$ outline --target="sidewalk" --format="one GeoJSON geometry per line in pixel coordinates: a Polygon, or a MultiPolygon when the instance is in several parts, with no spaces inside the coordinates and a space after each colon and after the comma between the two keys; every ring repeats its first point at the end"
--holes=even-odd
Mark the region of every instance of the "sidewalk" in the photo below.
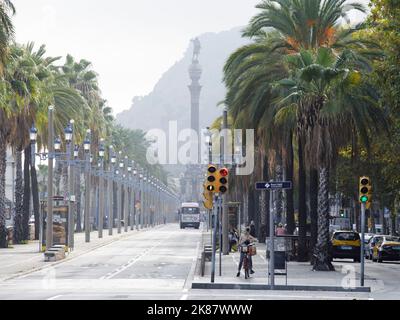
{"type": "MultiPolygon", "coordinates": [[[[332,272],[324,272],[312,271],[312,267],[309,262],[294,262],[292,261],[287,263],[287,286],[285,289],[286,279],[284,275],[275,275],[275,285],[282,289],[296,290],[351,291],[356,291],[367,292],[379,289],[383,285],[378,281],[365,276],[365,288],[359,288],[360,284],[360,277],[359,272],[360,264],[344,260],[341,262],[334,262],[336,271],[332,272]]],[[[253,257],[253,267],[255,274],[251,275],[250,279],[245,279],[243,268],[241,271],[240,277],[236,277],[240,256],[238,252],[222,255],[222,272],[221,277],[219,271],[219,252],[216,253],[215,278],[214,284],[211,284],[211,262],[206,261],[204,278],[198,272],[193,281],[192,288],[213,289],[228,289],[232,288],[243,289],[269,289],[268,268],[268,261],[266,258],[266,245],[262,243],[257,243],[257,255],[253,257]]],[[[210,235],[204,235],[204,244],[210,244],[210,235]]],[[[277,270],[276,273],[285,272],[284,270],[277,270]]]]}
{"type": "MultiPolygon", "coordinates": [[[[54,262],[44,262],[44,253],[39,251],[39,241],[31,241],[27,244],[21,245],[14,245],[10,248],[0,249],[0,281],[2,281],[26,274],[33,271],[39,270],[46,267],[58,264],[81,255],[118,240],[132,236],[148,230],[152,230],[152,228],[132,231],[130,229],[125,233],[123,227],[119,235],[117,231],[117,228],[114,228],[112,237],[108,235],[108,229],[103,230],[103,238],[98,238],[98,231],[91,231],[89,244],[85,242],[85,233],[75,233],[74,240],[74,250],[66,254],[67,256],[65,259],[54,262]]],[[[159,225],[154,228],[160,227],[159,225]]]]}

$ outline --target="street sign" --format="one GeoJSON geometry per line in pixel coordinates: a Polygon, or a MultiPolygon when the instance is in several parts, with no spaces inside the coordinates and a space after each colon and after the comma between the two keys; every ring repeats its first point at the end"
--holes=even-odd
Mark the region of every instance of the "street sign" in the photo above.
{"type": "Polygon", "coordinates": [[[292,189],[292,182],[290,181],[273,181],[269,182],[256,182],[256,190],[267,190],[286,189],[292,189]]]}

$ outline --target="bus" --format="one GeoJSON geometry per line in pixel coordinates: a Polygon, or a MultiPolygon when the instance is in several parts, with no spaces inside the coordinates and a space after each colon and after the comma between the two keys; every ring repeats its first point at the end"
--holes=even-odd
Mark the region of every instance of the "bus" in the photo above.
{"type": "Polygon", "coordinates": [[[180,228],[182,229],[188,227],[193,227],[197,229],[199,229],[200,225],[200,207],[198,203],[192,202],[185,202],[187,203],[182,203],[179,213],[180,228]]]}

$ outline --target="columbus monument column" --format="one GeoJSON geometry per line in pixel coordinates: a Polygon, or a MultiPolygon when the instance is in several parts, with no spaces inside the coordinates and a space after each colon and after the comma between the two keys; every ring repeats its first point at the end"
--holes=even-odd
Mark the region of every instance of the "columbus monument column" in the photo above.
{"type": "MultiPolygon", "coordinates": [[[[199,63],[199,57],[201,46],[199,39],[197,38],[192,40],[194,47],[192,62],[189,68],[189,72],[190,78],[192,82],[189,86],[191,97],[191,129],[195,131],[198,137],[200,133],[199,124],[199,115],[200,95],[202,87],[199,82],[202,74],[202,69],[199,63]]],[[[201,160],[200,151],[200,143],[198,143],[198,159],[197,163],[200,164],[200,158],[201,160]]]]}
{"type": "Polygon", "coordinates": [[[200,95],[202,87],[200,84],[200,80],[202,73],[202,69],[199,63],[199,57],[201,48],[200,39],[196,38],[191,41],[194,47],[192,61],[189,67],[189,75],[192,83],[188,87],[191,95],[190,116],[190,127],[197,135],[196,139],[192,140],[192,150],[197,148],[197,157],[192,156],[192,163],[187,165],[183,176],[181,180],[181,185],[184,186],[184,201],[200,202],[201,197],[202,179],[201,172],[201,147],[199,135],[200,133],[199,109],[200,105],[200,95]]]}

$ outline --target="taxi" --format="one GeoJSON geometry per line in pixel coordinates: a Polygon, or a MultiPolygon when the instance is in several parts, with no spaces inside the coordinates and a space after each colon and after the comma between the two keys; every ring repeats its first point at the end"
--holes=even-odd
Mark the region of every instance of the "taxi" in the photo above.
{"type": "Polygon", "coordinates": [[[389,261],[400,261],[400,238],[393,236],[381,236],[380,240],[376,243],[372,249],[372,261],[374,262],[378,261],[379,262],[383,262],[384,260],[389,261]]]}
{"type": "Polygon", "coordinates": [[[335,231],[332,236],[331,241],[331,257],[334,258],[348,259],[352,259],[356,262],[360,262],[361,258],[361,241],[360,237],[358,233],[353,231],[335,231]]]}

